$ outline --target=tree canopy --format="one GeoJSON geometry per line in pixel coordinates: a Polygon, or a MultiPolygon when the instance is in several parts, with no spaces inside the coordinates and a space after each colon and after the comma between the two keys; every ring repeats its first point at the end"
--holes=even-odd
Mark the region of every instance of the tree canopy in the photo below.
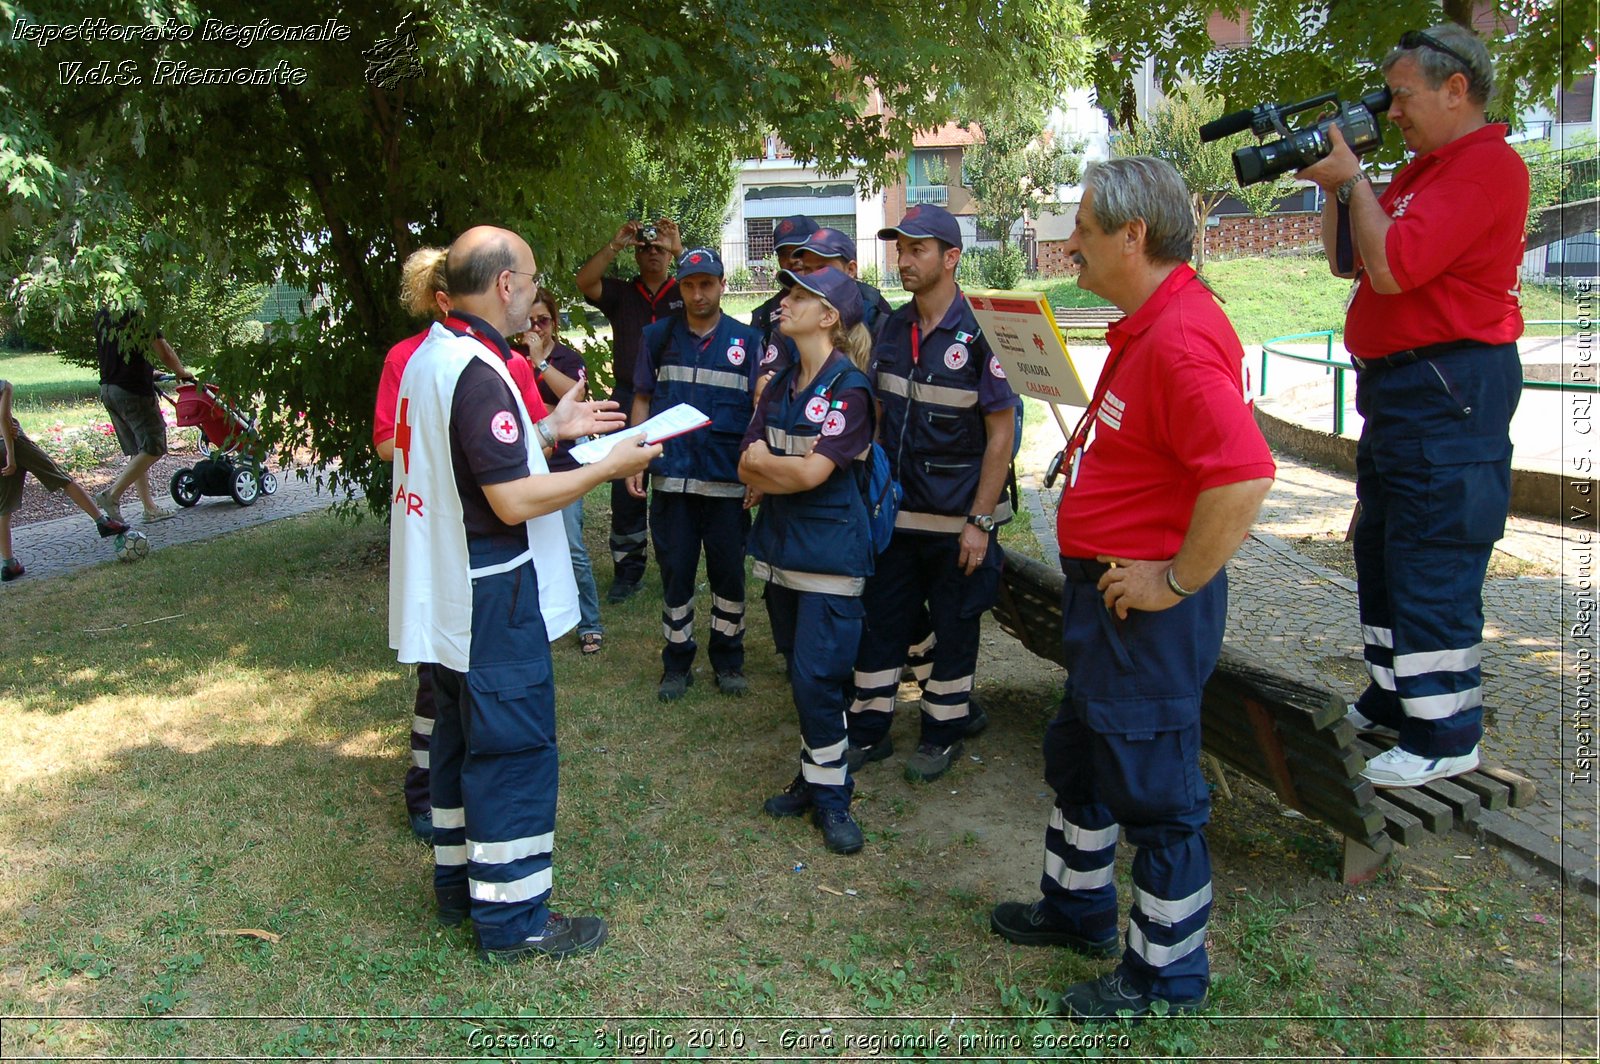
{"type": "Polygon", "coordinates": [[[1046,135],[1044,111],[1022,112],[1010,107],[982,121],[980,139],[964,152],[962,181],[973,193],[979,228],[995,233],[1003,249],[1009,245],[1011,228],[1031,207],[1055,196],[1058,185],[1075,183],[1080,175],[1080,144],[1065,144],[1046,135]]]}
{"type": "MultiPolygon", "coordinates": [[[[1163,84],[1177,84],[1185,75],[1199,79],[1231,112],[1265,102],[1290,103],[1332,90],[1351,101],[1381,85],[1378,64],[1407,29],[1422,29],[1446,20],[1472,26],[1475,0],[1268,0],[1252,5],[1231,5],[1208,0],[1089,0],[1086,21],[1099,45],[1090,65],[1099,102],[1124,129],[1133,123],[1133,79],[1145,58],[1151,59],[1163,84]],[[1213,15],[1248,20],[1249,44],[1217,51],[1206,29],[1213,15]]],[[[1488,6],[1494,24],[1478,26],[1495,61],[1497,87],[1490,114],[1500,120],[1513,119],[1531,104],[1549,100],[1556,89],[1595,69],[1597,25],[1596,0],[1493,0],[1488,6]]],[[[1398,162],[1404,149],[1391,130],[1377,159],[1398,162]]],[[[1235,137],[1232,148],[1246,141],[1235,137]]]]}
{"type": "Polygon", "coordinates": [[[672,175],[691,175],[775,129],[800,158],[835,173],[859,165],[868,183],[888,181],[916,131],[950,119],[959,99],[981,105],[1006,99],[1017,81],[1053,94],[1066,82],[1072,53],[1057,46],[1078,36],[1076,8],[1066,0],[965,0],[929,6],[870,0],[698,0],[666,10],[622,0],[469,0],[443,5],[410,0],[325,4],[114,0],[89,17],[67,0],[20,6],[1,0],[0,175],[9,192],[0,241],[9,298],[23,316],[82,323],[101,301],[143,306],[181,344],[193,295],[244,283],[282,282],[323,295],[304,317],[256,342],[181,352],[235,389],[259,397],[268,438],[339,462],[333,480],[365,487],[379,508],[388,480],[366,443],[379,366],[385,348],[415,329],[396,300],[400,262],[417,246],[442,243],[472,223],[495,222],[527,234],[547,277],[562,285],[630,210],[673,199],[676,177],[644,196],[636,186],[639,153],[672,175]]]}

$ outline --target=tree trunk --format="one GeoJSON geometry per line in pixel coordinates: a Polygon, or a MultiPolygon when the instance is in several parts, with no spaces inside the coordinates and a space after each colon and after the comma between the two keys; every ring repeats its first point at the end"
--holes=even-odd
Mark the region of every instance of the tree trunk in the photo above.
{"type": "Polygon", "coordinates": [[[1446,20],[1460,25],[1469,30],[1473,28],[1473,12],[1475,4],[1474,0],[1442,0],[1442,11],[1446,20]]]}

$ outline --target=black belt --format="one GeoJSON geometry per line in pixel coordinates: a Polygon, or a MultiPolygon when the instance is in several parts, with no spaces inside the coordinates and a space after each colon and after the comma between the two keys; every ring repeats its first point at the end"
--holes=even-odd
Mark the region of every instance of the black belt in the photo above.
{"type": "Polygon", "coordinates": [[[1061,555],[1060,562],[1063,573],[1068,581],[1095,583],[1111,568],[1110,564],[1090,558],[1072,558],[1061,555]]]}
{"type": "Polygon", "coordinates": [[[1380,358],[1366,359],[1352,356],[1351,361],[1357,370],[1390,370],[1410,365],[1419,361],[1436,357],[1464,348],[1490,346],[1475,340],[1456,340],[1398,351],[1380,358]]]}

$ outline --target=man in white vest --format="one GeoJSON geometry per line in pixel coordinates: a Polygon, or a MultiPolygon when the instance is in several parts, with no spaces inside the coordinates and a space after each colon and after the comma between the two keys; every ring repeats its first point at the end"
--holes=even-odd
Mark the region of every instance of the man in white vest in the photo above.
{"type": "Polygon", "coordinates": [[[578,609],[561,509],[601,483],[639,473],[662,449],[624,444],[599,463],[550,474],[543,454],[557,439],[611,431],[626,423],[614,402],[582,402],[574,388],[547,418],[534,424],[505,366],[512,353],[503,337],[525,330],[539,286],[535,259],[527,241],[507,230],[480,225],[459,236],[449,250],[445,273],[455,309],[444,323],[435,324],[404,370],[397,396],[391,529],[390,640],[402,663],[433,662],[438,713],[431,753],[436,895],[440,922],[450,926],[472,918],[481,954],[488,961],[594,950],[607,935],[600,917],[563,916],[548,909],[557,790],[557,756],[550,643],[576,625],[578,609]]]}

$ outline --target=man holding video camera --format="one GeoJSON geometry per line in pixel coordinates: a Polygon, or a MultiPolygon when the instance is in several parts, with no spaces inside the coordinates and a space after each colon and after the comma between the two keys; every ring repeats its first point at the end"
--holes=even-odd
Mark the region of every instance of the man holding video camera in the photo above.
{"type": "Polygon", "coordinates": [[[1413,787],[1475,769],[1482,727],[1481,654],[1483,580],[1493,546],[1503,533],[1510,495],[1510,420],[1519,399],[1522,373],[1515,342],[1523,331],[1518,280],[1528,205],[1529,171],[1505,140],[1507,127],[1485,119],[1494,76],[1486,48],[1469,30],[1449,24],[1406,33],[1381,64],[1393,99],[1387,115],[1414,156],[1379,197],[1336,127],[1330,155],[1299,173],[1326,191],[1322,241],[1335,273],[1358,280],[1347,314],[1345,341],[1357,370],[1357,407],[1365,421],[1357,451],[1359,515],[1354,534],[1362,633],[1371,681],[1347,717],[1358,729],[1398,735],[1398,745],[1370,761],[1363,775],[1378,787],[1413,787]]]}

